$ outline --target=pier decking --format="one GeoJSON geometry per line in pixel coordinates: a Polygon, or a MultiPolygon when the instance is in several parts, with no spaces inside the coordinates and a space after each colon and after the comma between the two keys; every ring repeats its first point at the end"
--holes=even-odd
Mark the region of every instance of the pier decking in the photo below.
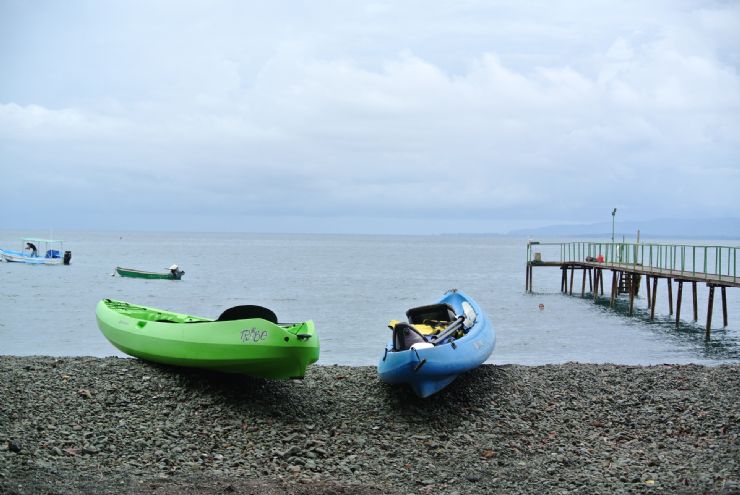
{"type": "Polygon", "coordinates": [[[650,311],[650,319],[654,318],[657,289],[660,279],[666,280],[668,294],[669,314],[673,316],[673,281],[678,284],[676,303],[676,326],[679,327],[684,283],[692,283],[693,320],[698,321],[697,300],[697,283],[705,283],[709,289],[706,328],[706,338],[710,339],[715,288],[720,288],[722,301],[724,327],[728,325],[726,291],[727,287],[740,287],[737,265],[739,247],[660,244],[580,242],[546,243],[531,241],[527,244],[526,291],[533,292],[533,268],[538,267],[557,267],[561,269],[561,291],[573,295],[575,270],[582,272],[581,297],[585,296],[587,275],[590,288],[595,300],[604,295],[603,270],[612,271],[610,303],[612,307],[621,292],[629,296],[629,313],[633,314],[634,298],[640,288],[640,281],[644,275],[648,307],[650,311]],[[542,248],[559,247],[559,260],[543,260],[542,248]]]}

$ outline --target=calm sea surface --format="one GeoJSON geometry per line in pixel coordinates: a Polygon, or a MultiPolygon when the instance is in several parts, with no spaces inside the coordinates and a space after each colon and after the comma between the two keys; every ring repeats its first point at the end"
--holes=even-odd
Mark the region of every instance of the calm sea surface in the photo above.
{"type": "MultiPolygon", "coordinates": [[[[715,297],[713,340],[704,342],[707,290],[700,285],[698,324],[685,321],[678,332],[669,316],[665,281],[661,282],[655,321],[650,321],[644,296],[636,300],[636,317],[627,316],[627,299],[621,300],[616,310],[608,308],[608,294],[601,303],[559,293],[560,270],[545,268],[535,269],[535,294],[524,293],[526,239],[479,236],[400,236],[306,235],[109,232],[54,232],[54,236],[65,240],[65,250],[72,250],[72,265],[51,267],[0,263],[0,354],[122,356],[98,331],[94,311],[99,299],[111,298],[215,319],[226,308],[242,304],[259,304],[273,309],[281,321],[314,320],[321,340],[321,364],[375,365],[390,334],[386,324],[391,319],[404,319],[407,308],[434,302],[449,288],[461,288],[477,300],[497,329],[497,346],[489,362],[528,364],[577,362],[637,364],[682,363],[740,363],[740,289],[728,289],[729,328],[722,329],[721,297],[715,297]],[[156,271],[177,263],[187,272],[181,281],[127,279],[112,275],[116,266],[156,271]]],[[[0,248],[19,249],[21,236],[49,237],[45,232],[0,231],[0,248]]],[[[683,316],[691,317],[691,291],[684,291],[683,316]]]]}

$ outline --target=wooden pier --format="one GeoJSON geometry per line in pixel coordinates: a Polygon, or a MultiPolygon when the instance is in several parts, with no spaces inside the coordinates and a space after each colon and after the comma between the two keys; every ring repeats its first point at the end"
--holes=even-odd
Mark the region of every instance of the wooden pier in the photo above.
{"type": "Polygon", "coordinates": [[[705,283],[709,289],[706,328],[706,339],[710,339],[711,333],[715,288],[720,288],[724,327],[728,326],[728,316],[726,290],[730,287],[740,287],[737,265],[739,247],[652,244],[580,242],[560,243],[543,243],[530,241],[527,245],[526,279],[525,290],[532,293],[534,267],[558,267],[561,271],[561,292],[572,295],[577,282],[576,271],[580,273],[580,295],[585,298],[587,278],[589,290],[596,302],[604,293],[604,270],[612,272],[609,299],[612,308],[620,294],[626,294],[629,299],[629,315],[633,314],[635,297],[641,288],[641,279],[645,277],[645,292],[651,320],[654,319],[659,281],[666,280],[669,315],[674,315],[673,282],[677,283],[675,318],[677,329],[680,323],[684,282],[692,285],[693,321],[698,321],[697,284],[705,283]],[[559,260],[543,260],[542,248],[559,247],[559,260]]]}

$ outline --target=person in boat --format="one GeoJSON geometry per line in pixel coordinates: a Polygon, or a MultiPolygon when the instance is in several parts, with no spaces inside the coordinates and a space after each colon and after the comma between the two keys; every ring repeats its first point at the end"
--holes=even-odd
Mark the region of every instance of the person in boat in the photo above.
{"type": "Polygon", "coordinates": [[[174,264],[169,268],[169,269],[173,276],[177,276],[179,272],[179,268],[178,265],[174,264]]]}
{"type": "Polygon", "coordinates": [[[38,255],[38,251],[36,245],[31,242],[27,242],[26,245],[26,249],[30,250],[32,252],[30,253],[32,257],[37,257],[38,255]]]}

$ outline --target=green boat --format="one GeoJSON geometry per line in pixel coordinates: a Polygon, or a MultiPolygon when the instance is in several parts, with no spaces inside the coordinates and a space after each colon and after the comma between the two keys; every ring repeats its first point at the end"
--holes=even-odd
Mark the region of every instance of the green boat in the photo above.
{"type": "Polygon", "coordinates": [[[172,265],[167,272],[153,272],[121,267],[116,267],[116,272],[119,276],[132,278],[153,279],[159,279],[180,280],[185,272],[181,270],[177,265],[172,265]]]}
{"type": "Polygon", "coordinates": [[[226,310],[215,320],[136,305],[121,301],[106,299],[99,302],[96,309],[97,323],[102,333],[113,345],[126,354],[145,360],[170,365],[200,368],[231,373],[240,373],[258,377],[278,379],[303,378],[307,366],[317,361],[319,356],[319,341],[312,320],[296,323],[278,323],[275,314],[269,309],[259,306],[239,306],[226,310]]]}

